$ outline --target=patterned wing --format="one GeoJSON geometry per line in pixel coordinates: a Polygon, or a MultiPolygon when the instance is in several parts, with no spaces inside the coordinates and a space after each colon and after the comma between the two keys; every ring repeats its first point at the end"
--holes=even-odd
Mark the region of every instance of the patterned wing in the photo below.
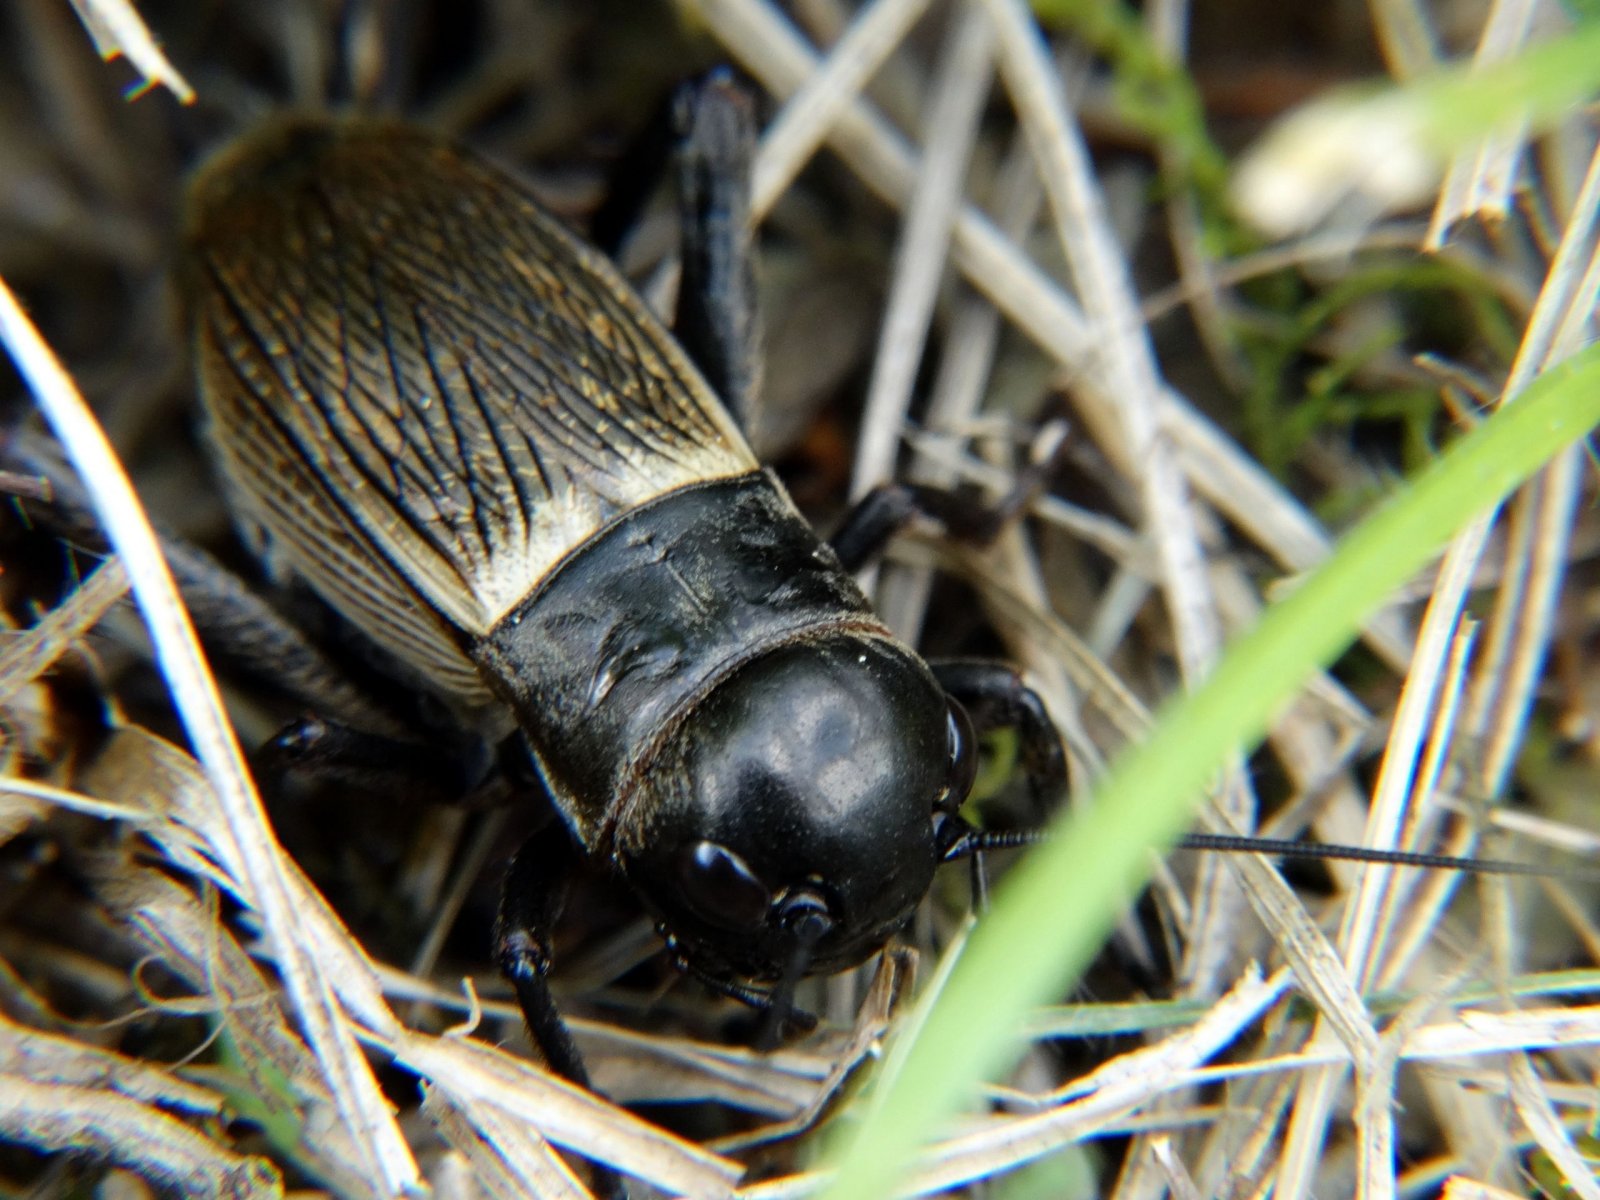
{"type": "Polygon", "coordinates": [[[206,168],[193,191],[188,264],[202,389],[223,469],[246,507],[315,588],[375,640],[465,703],[489,698],[463,648],[488,631],[565,554],[617,514],[685,484],[750,472],[757,465],[733,423],[678,347],[606,259],[562,229],[513,178],[458,147],[403,126],[297,122],[259,134],[206,168]]]}

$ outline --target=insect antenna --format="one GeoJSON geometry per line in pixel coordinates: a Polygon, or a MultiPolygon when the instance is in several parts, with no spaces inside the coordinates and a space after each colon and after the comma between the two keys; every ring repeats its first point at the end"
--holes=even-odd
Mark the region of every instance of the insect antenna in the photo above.
{"type": "MultiPolygon", "coordinates": [[[[1250,853],[1297,860],[1338,860],[1488,875],[1575,879],[1600,879],[1600,872],[1559,868],[1515,860],[1456,856],[1397,850],[1384,850],[1344,844],[1324,844],[1250,835],[1192,833],[1181,836],[1174,845],[1174,849],[1228,853],[1250,853]]],[[[949,839],[940,861],[951,862],[974,857],[990,851],[1023,847],[1044,841],[1049,835],[1042,830],[1014,830],[990,832],[977,829],[963,822],[959,834],[949,839]]]]}
{"type": "Polygon", "coordinates": [[[1600,878],[1598,872],[1558,868],[1514,860],[1444,855],[1424,852],[1385,850],[1342,844],[1315,844],[1283,839],[1242,835],[1191,833],[1179,838],[1176,849],[1233,853],[1255,853],[1302,860],[1342,860],[1489,875],[1577,879],[1600,878]]]}

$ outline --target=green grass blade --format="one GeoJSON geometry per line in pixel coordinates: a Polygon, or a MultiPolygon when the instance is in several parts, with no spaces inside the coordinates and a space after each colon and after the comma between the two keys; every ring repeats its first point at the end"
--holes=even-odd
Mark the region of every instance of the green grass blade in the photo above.
{"type": "Polygon", "coordinates": [[[1429,562],[1453,533],[1496,504],[1547,460],[1600,423],[1600,347],[1591,347],[1546,375],[1446,451],[1408,487],[1349,534],[1329,561],[1234,644],[1204,686],[1168,705],[1148,741],[1116,762],[1088,809],[1068,817],[1052,840],[1036,849],[1001,883],[992,909],[973,933],[943,990],[908,1023],[919,1030],[915,1045],[891,1056],[868,1112],[845,1146],[838,1174],[827,1194],[833,1200],[882,1200],[903,1177],[918,1147],[973,1095],[978,1080],[999,1075],[1021,1050],[1019,1032],[1030,1009],[1062,995],[1102,943],[1119,909],[1147,877],[1149,848],[1168,845],[1188,824],[1195,799],[1233,753],[1257,743],[1271,719],[1315,670],[1328,664],[1353,640],[1361,624],[1391,592],[1429,562]]]}

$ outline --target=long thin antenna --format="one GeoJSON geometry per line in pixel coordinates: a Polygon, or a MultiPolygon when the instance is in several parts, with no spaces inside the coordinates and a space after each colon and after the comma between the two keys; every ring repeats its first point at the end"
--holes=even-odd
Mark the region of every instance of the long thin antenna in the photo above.
{"type": "MultiPolygon", "coordinates": [[[[1337,860],[1491,875],[1594,881],[1600,881],[1600,870],[1561,868],[1514,860],[1453,856],[1410,851],[1382,850],[1343,844],[1329,844],[1244,835],[1192,833],[1181,836],[1174,847],[1181,850],[1255,854],[1299,860],[1337,860]]],[[[989,832],[967,829],[942,856],[945,862],[990,851],[1028,846],[1044,840],[1044,833],[1034,830],[989,832]]]]}
{"type": "Polygon", "coordinates": [[[1239,835],[1192,833],[1181,837],[1176,844],[1179,849],[1262,854],[1282,858],[1355,861],[1398,866],[1460,871],[1470,873],[1513,876],[1600,880],[1600,872],[1556,868],[1513,860],[1443,855],[1419,852],[1381,850],[1351,845],[1312,843],[1281,839],[1239,835]]]}

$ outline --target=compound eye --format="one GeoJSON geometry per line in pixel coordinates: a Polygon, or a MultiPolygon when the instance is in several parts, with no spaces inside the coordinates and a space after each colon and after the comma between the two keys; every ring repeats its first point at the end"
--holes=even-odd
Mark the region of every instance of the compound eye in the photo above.
{"type": "Polygon", "coordinates": [[[970,718],[961,704],[952,698],[948,698],[947,724],[949,748],[949,761],[947,771],[947,788],[936,808],[953,813],[959,811],[970,793],[976,778],[978,767],[977,740],[970,718]]]}
{"type": "Polygon", "coordinates": [[[759,927],[765,920],[771,901],[771,894],[739,856],[720,844],[704,839],[683,851],[679,855],[678,873],[685,900],[697,915],[708,922],[728,930],[739,931],[759,927]]]}

